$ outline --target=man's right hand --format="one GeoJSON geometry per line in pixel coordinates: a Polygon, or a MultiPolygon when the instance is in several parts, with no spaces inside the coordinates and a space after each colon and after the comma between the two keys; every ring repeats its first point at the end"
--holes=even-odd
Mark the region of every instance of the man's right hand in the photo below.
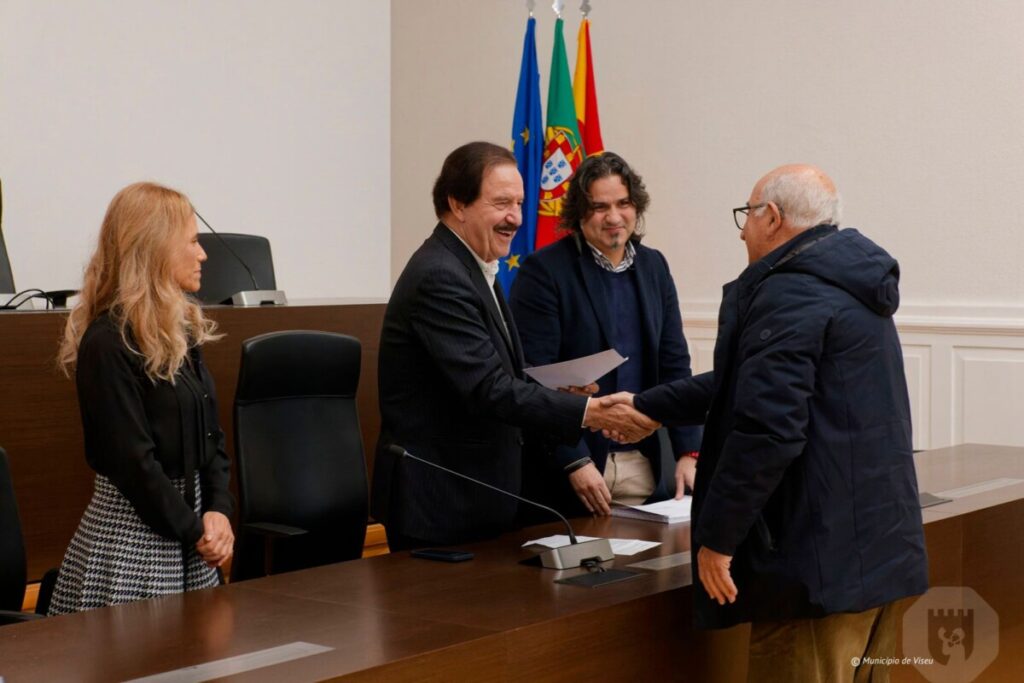
{"type": "Polygon", "coordinates": [[[634,409],[632,405],[632,395],[624,393],[599,398],[593,398],[589,401],[583,425],[595,431],[601,430],[610,438],[621,443],[635,443],[645,438],[659,428],[660,424],[634,409]]]}
{"type": "Polygon", "coordinates": [[[612,497],[603,476],[592,462],[574,471],[567,476],[576,494],[591,514],[602,516],[610,515],[611,510],[610,505],[612,497]]]}

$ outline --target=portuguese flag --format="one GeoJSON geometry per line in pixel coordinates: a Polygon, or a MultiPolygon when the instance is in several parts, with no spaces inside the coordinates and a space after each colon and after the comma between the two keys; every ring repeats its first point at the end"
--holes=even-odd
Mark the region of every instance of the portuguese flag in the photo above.
{"type": "Polygon", "coordinates": [[[563,197],[567,189],[570,178],[583,159],[583,149],[577,122],[577,117],[563,34],[563,20],[559,17],[555,23],[552,59],[548,93],[545,138],[540,184],[540,197],[535,248],[538,249],[555,241],[562,236],[557,230],[563,197]]]}
{"type": "Polygon", "coordinates": [[[601,135],[592,56],[590,42],[590,22],[585,17],[581,22],[578,35],[578,44],[577,59],[573,85],[575,107],[577,114],[578,126],[586,156],[598,155],[605,150],[601,135]]]}

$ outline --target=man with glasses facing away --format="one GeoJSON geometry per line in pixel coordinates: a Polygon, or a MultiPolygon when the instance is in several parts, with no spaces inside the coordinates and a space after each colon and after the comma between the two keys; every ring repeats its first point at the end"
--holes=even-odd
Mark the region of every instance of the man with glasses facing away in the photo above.
{"type": "Polygon", "coordinates": [[[705,430],[696,478],[691,543],[694,556],[695,619],[699,628],[721,628],[752,621],[748,681],[888,681],[888,671],[872,661],[895,656],[896,600],[927,590],[927,563],[912,453],[909,405],[900,344],[892,317],[899,303],[897,261],[854,229],[839,230],[841,200],[831,180],[814,166],[792,165],[777,168],[757,182],[746,205],[733,210],[749,255],[749,266],[723,292],[713,372],[659,386],[639,394],[602,398],[607,404],[620,399],[665,424],[704,422],[705,430]]]}
{"type": "MultiPolygon", "coordinates": [[[[608,152],[587,158],[572,176],[563,207],[561,227],[572,234],[526,258],[514,282],[509,303],[520,332],[526,363],[543,365],[582,357],[613,348],[629,360],[598,382],[600,395],[626,391],[634,392],[692,375],[675,284],[663,254],[640,243],[644,233],[643,217],[650,200],[642,179],[618,154],[608,152]]],[[[524,491],[541,499],[567,515],[610,515],[611,503],[635,505],[683,496],[685,487],[692,487],[701,434],[700,427],[678,427],[668,430],[669,449],[662,449],[658,434],[632,444],[616,444],[598,432],[582,431],[578,443],[556,446],[553,459],[542,446],[524,451],[524,491]]]]}

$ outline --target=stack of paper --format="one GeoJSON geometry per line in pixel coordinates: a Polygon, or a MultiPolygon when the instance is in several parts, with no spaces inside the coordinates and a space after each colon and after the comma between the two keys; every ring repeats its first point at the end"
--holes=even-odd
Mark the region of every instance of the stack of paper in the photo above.
{"type": "Polygon", "coordinates": [[[691,517],[692,496],[685,496],[682,500],[671,499],[651,504],[635,506],[614,506],[611,511],[613,516],[671,524],[690,521],[691,517]]]}

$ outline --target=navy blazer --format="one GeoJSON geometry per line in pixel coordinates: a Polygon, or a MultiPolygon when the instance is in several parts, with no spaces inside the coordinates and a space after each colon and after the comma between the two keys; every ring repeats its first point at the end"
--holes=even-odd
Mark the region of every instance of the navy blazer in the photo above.
{"type": "MultiPolygon", "coordinates": [[[[510,293],[510,307],[520,331],[527,366],[542,365],[581,357],[609,349],[613,322],[608,285],[585,240],[577,233],[531,254],[523,263],[510,293]]],[[[691,376],[690,359],[684,334],[676,289],[664,255],[635,241],[636,255],[634,262],[643,326],[643,389],[691,376]]],[[[700,450],[701,427],[669,428],[670,448],[663,448],[657,434],[639,443],[639,449],[650,461],[657,485],[649,501],[663,500],[675,495],[674,460],[684,453],[700,450]]],[[[553,462],[541,455],[530,454],[531,462],[523,477],[565,478],[563,467],[585,456],[590,456],[599,470],[603,472],[611,442],[590,430],[582,430],[576,445],[556,447],[553,462]]],[[[548,499],[564,512],[579,513],[584,509],[569,487],[557,485],[553,494],[550,483],[526,482],[527,490],[548,499]]],[[[614,372],[599,380],[599,395],[614,393],[617,384],[614,372]]]]}
{"type": "Polygon", "coordinates": [[[570,442],[576,439],[585,414],[586,398],[549,390],[523,379],[522,353],[514,321],[497,287],[500,310],[472,253],[447,227],[440,223],[409,261],[396,284],[385,313],[380,342],[378,378],[382,425],[373,474],[372,514],[391,531],[433,543],[454,544],[498,534],[513,526],[517,502],[408,459],[397,459],[386,447],[396,443],[415,455],[514,493],[520,492],[522,439],[519,428],[530,428],[570,442]]]}

